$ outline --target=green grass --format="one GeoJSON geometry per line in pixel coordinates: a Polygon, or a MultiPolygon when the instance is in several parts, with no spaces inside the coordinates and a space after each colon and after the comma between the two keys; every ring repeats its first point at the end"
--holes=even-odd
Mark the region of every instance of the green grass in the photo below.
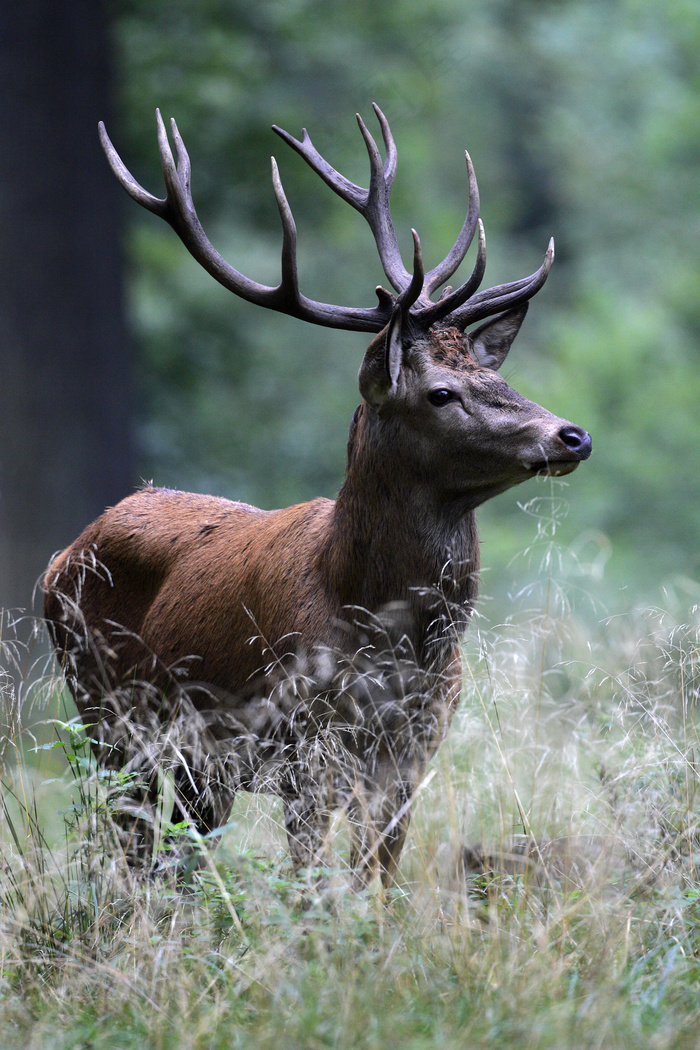
{"type": "Polygon", "coordinates": [[[539,529],[540,585],[514,599],[510,622],[490,627],[477,620],[466,644],[464,700],[451,732],[420,788],[398,889],[355,894],[346,886],[346,832],[338,820],[335,862],[327,890],[291,873],[275,801],[241,795],[223,840],[185,891],[163,879],[133,880],[113,839],[104,789],[84,753],[79,734],[65,729],[55,680],[27,700],[22,726],[7,687],[0,886],[0,1046],[59,1050],[132,1048],[404,1048],[408,1050],[497,1046],[539,1048],[695,1047],[700,1039],[700,884],[698,691],[700,687],[700,617],[696,608],[632,611],[608,621],[579,602],[577,566],[565,556],[559,565],[546,521],[539,529]]]}

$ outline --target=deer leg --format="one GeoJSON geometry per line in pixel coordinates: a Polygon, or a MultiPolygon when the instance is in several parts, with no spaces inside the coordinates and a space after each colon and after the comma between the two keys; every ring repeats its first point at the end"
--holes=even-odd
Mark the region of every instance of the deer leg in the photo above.
{"type": "Polygon", "coordinates": [[[112,799],[112,821],[129,868],[136,870],[146,870],[151,868],[153,861],[158,800],[158,789],[157,778],[149,777],[130,784],[127,790],[119,790],[112,799]]]}
{"type": "Polygon", "coordinates": [[[328,840],[330,823],[330,808],[326,784],[322,780],[314,782],[296,783],[294,791],[289,787],[283,794],[284,818],[290,853],[295,870],[320,868],[327,865],[328,840]]]}
{"type": "MultiPolygon", "coordinates": [[[[202,771],[189,768],[176,770],[174,790],[175,794],[171,820],[175,824],[187,821],[202,838],[206,839],[206,844],[214,849],[219,837],[210,834],[225,824],[229,818],[235,795],[235,789],[227,784],[214,782],[213,778],[202,771]]],[[[202,856],[201,844],[185,840],[184,844],[173,851],[177,856],[178,867],[188,872],[201,864],[202,856]]],[[[176,837],[171,834],[165,838],[172,845],[176,837]]]]}
{"type": "Polygon", "coordinates": [[[109,817],[128,867],[136,871],[149,871],[154,859],[155,833],[158,821],[159,786],[157,769],[143,755],[139,745],[144,736],[142,726],[135,730],[130,715],[130,700],[128,694],[119,690],[96,696],[85,691],[76,689],[73,694],[90,738],[90,745],[98,766],[102,771],[111,774],[106,779],[109,817]]]}
{"type": "Polygon", "coordinates": [[[211,779],[199,771],[188,771],[178,771],[175,783],[175,799],[172,819],[174,823],[186,820],[191,823],[198,833],[204,837],[209,836],[211,832],[225,824],[230,814],[236,792],[226,785],[212,784],[211,779]]]}
{"type": "Polygon", "coordinates": [[[398,862],[410,823],[410,805],[412,790],[409,785],[399,784],[391,795],[367,800],[356,797],[347,811],[351,828],[351,864],[354,886],[359,889],[367,886],[377,874],[385,887],[393,884],[398,862]]]}

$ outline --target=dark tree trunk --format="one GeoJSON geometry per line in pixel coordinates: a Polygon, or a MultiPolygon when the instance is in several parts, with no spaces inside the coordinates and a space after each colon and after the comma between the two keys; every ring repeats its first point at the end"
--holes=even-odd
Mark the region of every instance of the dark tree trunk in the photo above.
{"type": "Polygon", "coordinates": [[[118,190],[97,142],[97,122],[110,116],[109,51],[105,10],[100,0],[22,0],[0,6],[0,607],[31,607],[33,587],[53,551],[67,544],[101,509],[128,493],[133,480],[129,425],[130,394],[127,343],[123,318],[118,243],[118,190]]]}

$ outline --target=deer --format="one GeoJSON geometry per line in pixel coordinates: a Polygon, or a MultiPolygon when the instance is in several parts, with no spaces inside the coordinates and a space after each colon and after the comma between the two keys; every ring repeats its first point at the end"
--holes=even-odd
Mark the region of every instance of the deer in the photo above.
{"type": "MultiPolygon", "coordinates": [[[[351,828],[351,877],[360,888],[379,876],[386,887],[395,879],[416,792],[454,716],[462,688],[460,645],[477,600],[479,567],[476,509],[487,500],[535,476],[567,476],[592,454],[588,432],[522,397],[498,373],[534,297],[548,278],[555,251],[551,239],[540,268],[523,279],[479,291],[487,262],[476,175],[467,152],[467,216],[445,259],[426,271],[419,237],[414,229],[411,270],[403,262],[389,206],[398,155],[388,120],[375,104],[385,157],[359,114],[356,119],[369,157],[369,186],[363,189],[335,170],[316,150],[305,128],[300,140],[275,125],[272,129],[369,225],[390,290],[378,285],[372,307],[337,306],[308,299],[298,287],[295,222],[273,157],[272,183],[282,226],[281,281],[272,288],[244,276],[218,254],[200,225],[191,194],[191,162],[175,121],[170,124],[175,155],[160,111],[156,111],[158,143],[167,196],[153,197],[129,173],[100,122],[99,136],[112,171],[131,199],[169,224],[194,258],[217,281],[243,300],[323,327],[373,334],[358,371],[361,402],[350,423],[345,479],[336,499],[319,498],[283,509],[266,510],[216,497],[145,485],[106,511],[50,563],[43,581],[45,619],[95,754],[104,768],[137,771],[142,777],[139,807],[153,801],[163,763],[172,779],[173,819],[185,819],[199,836],[216,836],[227,821],[237,791],[265,791],[281,797],[289,849],[295,870],[323,871],[332,812],[344,811],[351,828]],[[455,288],[446,284],[463,261],[476,235],[476,256],[471,275],[455,288]]],[[[129,827],[143,850],[147,832],[134,833],[135,818],[129,827]]]]}

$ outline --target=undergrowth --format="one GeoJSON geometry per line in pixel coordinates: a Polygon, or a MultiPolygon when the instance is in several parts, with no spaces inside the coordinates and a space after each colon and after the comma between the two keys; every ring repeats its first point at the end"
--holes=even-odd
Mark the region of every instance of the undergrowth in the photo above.
{"type": "Polygon", "coordinates": [[[31,659],[3,621],[3,721],[0,905],[0,1046],[30,1048],[287,1048],[638,1047],[695,1047],[700,1013],[699,763],[700,613],[669,593],[663,608],[635,609],[611,618],[590,603],[600,562],[594,553],[586,562],[556,548],[557,490],[525,507],[537,519],[534,584],[512,597],[512,615],[495,626],[479,615],[466,640],[464,699],[451,731],[419,788],[398,887],[352,892],[347,880],[347,834],[338,818],[333,866],[320,883],[313,873],[294,874],[286,853],[279,805],[258,796],[241,796],[219,846],[194,840],[186,827],[159,826],[154,845],[164,859],[157,874],[136,876],[128,870],[114,825],[114,807],[129,783],[95,769],[88,746],[90,728],[76,722],[55,674],[31,671],[31,659]],[[176,879],[166,862],[170,842],[184,836],[200,863],[176,879]]]}

